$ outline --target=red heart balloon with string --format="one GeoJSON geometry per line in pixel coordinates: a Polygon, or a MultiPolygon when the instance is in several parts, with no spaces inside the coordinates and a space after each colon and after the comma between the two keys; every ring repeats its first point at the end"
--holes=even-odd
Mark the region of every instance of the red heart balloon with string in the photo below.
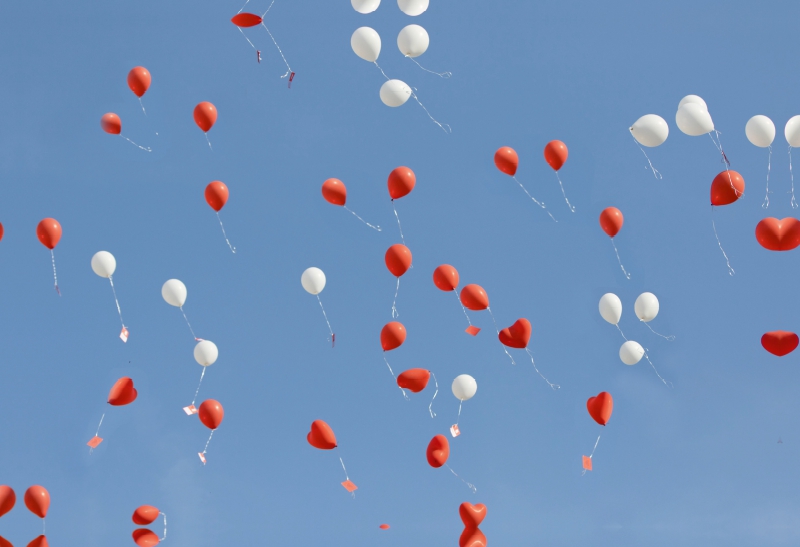
{"type": "Polygon", "coordinates": [[[520,318],[513,325],[500,331],[498,337],[501,343],[506,346],[513,348],[523,349],[527,347],[531,335],[532,329],[530,322],[524,318],[520,318]]]}
{"type": "Polygon", "coordinates": [[[330,450],[338,447],[334,433],[328,424],[322,420],[315,420],[311,425],[310,431],[307,435],[307,440],[313,447],[324,450],[330,450]]]}
{"type": "Polygon", "coordinates": [[[605,426],[611,415],[613,410],[613,397],[607,392],[602,392],[595,397],[590,397],[587,402],[587,408],[590,415],[598,424],[605,426]]]}
{"type": "Polygon", "coordinates": [[[459,513],[462,521],[467,528],[474,527],[472,528],[477,528],[485,518],[487,510],[486,506],[483,504],[479,504],[473,505],[468,502],[463,502],[459,507],[459,513]]]}
{"type": "Polygon", "coordinates": [[[430,442],[427,448],[426,455],[429,465],[435,468],[441,468],[446,462],[450,453],[449,443],[447,439],[444,435],[436,435],[430,442]]]}
{"type": "Polygon", "coordinates": [[[486,547],[487,541],[486,537],[480,529],[474,528],[466,528],[462,533],[459,540],[459,547],[486,547]]]}
{"type": "Polygon", "coordinates": [[[800,340],[797,334],[785,331],[771,331],[763,335],[761,339],[762,346],[769,352],[780,357],[787,355],[796,349],[800,340]]]}
{"type": "Polygon", "coordinates": [[[109,392],[108,403],[114,406],[122,406],[132,403],[137,397],[138,393],[134,386],[133,380],[127,377],[123,377],[116,381],[109,392]]]}
{"type": "Polygon", "coordinates": [[[757,224],[755,232],[756,238],[761,245],[768,250],[777,251],[788,251],[800,246],[800,221],[792,217],[788,217],[780,220],[771,217],[764,219],[757,224]]]}
{"type": "Polygon", "coordinates": [[[417,393],[425,389],[430,378],[430,371],[419,368],[414,368],[403,372],[397,376],[397,383],[400,388],[408,389],[413,392],[417,393]]]}

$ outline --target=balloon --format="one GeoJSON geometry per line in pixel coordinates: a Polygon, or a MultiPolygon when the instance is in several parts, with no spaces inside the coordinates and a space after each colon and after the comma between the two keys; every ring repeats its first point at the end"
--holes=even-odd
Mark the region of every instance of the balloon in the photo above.
{"type": "Polygon", "coordinates": [[[659,146],[665,142],[669,133],[669,128],[667,122],[660,116],[653,114],[648,114],[639,118],[629,129],[635,140],[645,147],[655,147],[659,146]]]}
{"type": "Polygon", "coordinates": [[[304,289],[309,293],[313,295],[317,295],[322,292],[326,284],[326,277],[324,273],[320,268],[312,267],[305,270],[301,276],[301,283],[304,289]]]}
{"type": "Polygon", "coordinates": [[[14,547],[13,544],[1,536],[0,537],[0,547],[14,547]]]}
{"type": "Polygon", "coordinates": [[[389,248],[385,254],[385,262],[388,269],[394,276],[399,277],[405,274],[411,266],[412,262],[412,253],[405,245],[399,244],[394,244],[389,248]]]}
{"type": "Polygon", "coordinates": [[[687,95],[679,102],[678,109],[688,103],[692,103],[700,105],[702,109],[706,111],[708,110],[706,102],[700,97],[696,95],[687,95]]]}
{"type": "Polygon", "coordinates": [[[201,404],[198,410],[198,416],[201,422],[208,428],[214,430],[218,428],[224,417],[224,410],[221,404],[217,401],[212,399],[208,399],[201,404]]]}
{"type": "Polygon", "coordinates": [[[486,547],[487,543],[487,539],[481,530],[477,528],[472,528],[466,527],[463,531],[459,539],[459,547],[486,547]]]}
{"type": "Polygon", "coordinates": [[[386,324],[382,329],[380,337],[381,341],[381,345],[384,351],[390,351],[398,347],[403,344],[406,338],[406,328],[400,323],[395,321],[386,324]]]}
{"type": "Polygon", "coordinates": [[[425,389],[430,378],[430,371],[419,368],[413,368],[405,371],[398,375],[397,379],[397,383],[400,388],[408,389],[413,392],[417,393],[425,389]]]}
{"type": "Polygon", "coordinates": [[[159,542],[159,537],[153,532],[148,529],[141,528],[136,530],[132,533],[133,540],[140,547],[155,547],[159,542]]]}
{"type": "Polygon", "coordinates": [[[620,210],[614,207],[608,207],[602,211],[599,218],[600,225],[604,232],[611,238],[615,237],[622,227],[624,222],[624,217],[620,210]]]}
{"type": "Polygon", "coordinates": [[[749,119],[745,128],[746,135],[749,141],[756,146],[764,148],[769,147],[774,140],[776,132],[775,124],[767,116],[761,115],[756,115],[749,119]]]}
{"type": "Polygon", "coordinates": [[[429,0],[397,0],[399,9],[408,16],[417,16],[426,11],[429,5],[429,0]]]}
{"type": "Polygon", "coordinates": [[[45,535],[38,536],[27,545],[27,547],[49,547],[47,540],[45,535]]]}
{"type": "Polygon", "coordinates": [[[644,355],[644,350],[641,345],[634,341],[627,341],[620,346],[619,354],[620,358],[625,365],[636,365],[644,355]]]}
{"type": "Polygon", "coordinates": [[[433,275],[433,280],[436,287],[443,291],[447,292],[454,291],[458,285],[459,279],[459,275],[457,271],[453,266],[446,264],[442,264],[435,269],[433,275]]]}
{"type": "Polygon", "coordinates": [[[489,301],[488,296],[481,286],[474,284],[469,284],[462,288],[460,295],[461,303],[467,308],[474,311],[479,311],[487,309],[489,306],[489,301]]]}
{"type": "Polygon", "coordinates": [[[453,382],[451,388],[454,395],[458,400],[465,401],[471,399],[475,394],[477,390],[477,384],[475,380],[471,375],[463,374],[456,377],[453,382]]]}
{"type": "Polygon", "coordinates": [[[380,97],[382,102],[389,107],[398,107],[403,105],[411,95],[411,90],[408,85],[401,81],[396,79],[392,79],[385,82],[380,89],[380,97]]]}
{"type": "Polygon", "coordinates": [[[256,26],[262,23],[263,19],[259,16],[255,14],[249,13],[237,13],[231,20],[232,23],[237,26],[246,28],[256,26]]]}
{"type": "Polygon", "coordinates": [[[682,106],[680,106],[676,114],[676,123],[681,131],[690,136],[701,136],[714,130],[714,125],[711,117],[707,110],[697,103],[687,103],[682,106]]]}
{"type": "Polygon", "coordinates": [[[351,4],[355,11],[362,14],[366,14],[371,13],[377,10],[380,4],[380,0],[351,0],[351,4]]]}
{"type": "Polygon", "coordinates": [[[162,287],[162,298],[169,304],[179,308],[183,306],[187,297],[187,290],[185,285],[178,279],[169,279],[162,287]]]}
{"type": "Polygon", "coordinates": [[[218,212],[224,207],[229,197],[229,191],[227,186],[221,181],[213,181],[207,185],[204,194],[205,198],[209,206],[214,210],[218,212]]]}
{"type": "Polygon", "coordinates": [[[800,115],[795,115],[786,122],[784,134],[786,139],[790,146],[795,147],[800,147],[800,115]]]}
{"type": "Polygon", "coordinates": [[[376,62],[379,56],[381,48],[381,40],[379,34],[373,29],[369,27],[360,27],[354,31],[351,37],[351,47],[356,54],[361,58],[369,62],[376,62]]]}
{"type": "Polygon", "coordinates": [[[426,452],[427,461],[431,467],[438,468],[442,467],[446,462],[449,456],[450,451],[448,439],[443,435],[440,434],[433,437],[428,446],[426,452]]]}
{"type": "Polygon", "coordinates": [[[212,128],[216,121],[218,116],[216,107],[211,102],[202,102],[195,106],[193,114],[195,122],[202,131],[207,132],[212,128]]]}
{"type": "Polygon", "coordinates": [[[736,201],[743,195],[745,188],[745,183],[743,178],[738,172],[731,170],[721,171],[713,180],[710,193],[712,205],[717,206],[727,205],[736,201]]]}
{"type": "Polygon", "coordinates": [[[601,298],[599,302],[599,311],[602,318],[613,325],[617,325],[621,319],[622,309],[622,304],[618,296],[612,293],[606,293],[601,298]]]}
{"type": "Polygon", "coordinates": [[[485,517],[487,512],[487,507],[483,504],[479,504],[473,505],[467,502],[463,502],[459,507],[459,514],[463,523],[466,528],[476,528],[481,524],[485,517]]]}
{"type": "Polygon", "coordinates": [[[601,392],[595,397],[590,397],[587,402],[587,408],[590,415],[598,424],[605,426],[611,416],[613,409],[613,397],[607,392],[601,392]]]}
{"type": "Polygon", "coordinates": [[[387,530],[391,527],[387,524],[382,524],[378,527],[383,530],[387,530]]]}
{"type": "Polygon", "coordinates": [[[49,249],[54,249],[60,240],[62,235],[62,228],[58,221],[52,218],[45,218],[37,225],[37,237],[42,244],[49,249]]]}
{"type": "Polygon", "coordinates": [[[134,386],[133,380],[128,377],[123,377],[115,382],[110,391],[107,402],[113,406],[123,406],[132,403],[137,398],[138,393],[134,386]]]}
{"type": "Polygon", "coordinates": [[[4,234],[4,229],[2,223],[0,223],[0,239],[1,241],[4,234]]]}
{"type": "Polygon", "coordinates": [[[532,329],[530,322],[524,318],[520,318],[511,326],[500,331],[498,337],[501,343],[506,346],[513,348],[523,349],[527,347],[531,335],[532,329]]]}
{"type": "Polygon", "coordinates": [[[121,133],[121,120],[117,114],[113,113],[105,113],[101,118],[101,127],[104,131],[108,133],[117,135],[121,133]]]}
{"type": "Polygon", "coordinates": [[[106,251],[99,251],[92,256],[91,263],[92,269],[99,277],[110,278],[116,270],[116,261],[113,255],[106,251]]]}
{"type": "Polygon", "coordinates": [[[148,525],[155,521],[159,517],[160,511],[156,507],[148,505],[142,505],[135,510],[132,517],[133,522],[138,525],[148,525]]]}
{"type": "Polygon", "coordinates": [[[14,491],[11,487],[3,484],[0,488],[0,518],[11,510],[12,510],[15,505],[16,501],[16,496],[14,491]]]}
{"type": "Polygon", "coordinates": [[[397,40],[397,44],[400,51],[404,56],[412,57],[417,57],[425,53],[429,46],[429,36],[426,30],[422,27],[413,23],[403,28],[398,35],[397,40]]]}
{"type": "Polygon", "coordinates": [[[27,508],[36,515],[41,518],[45,518],[50,504],[50,496],[47,490],[43,487],[39,485],[34,485],[27,489],[24,496],[24,501],[27,508]]]}
{"type": "Polygon", "coordinates": [[[310,431],[307,435],[307,440],[313,447],[324,450],[329,450],[337,447],[336,437],[328,424],[322,420],[315,420],[311,425],[310,431]]]}
{"type": "Polygon", "coordinates": [[[755,232],[757,241],[765,248],[772,251],[788,251],[797,248],[800,244],[800,221],[794,218],[788,217],[780,220],[770,217],[762,220],[757,224],[755,232]]]}
{"type": "Polygon", "coordinates": [[[797,334],[785,331],[773,331],[764,334],[761,339],[762,346],[769,352],[780,357],[787,355],[796,349],[800,340],[797,334]]]}
{"type": "Polygon", "coordinates": [[[557,140],[552,140],[544,147],[544,156],[546,161],[554,171],[558,171],[563,166],[567,159],[568,155],[568,150],[565,144],[561,141],[557,140]]]}
{"type": "Polygon", "coordinates": [[[344,206],[346,202],[346,188],[344,184],[341,180],[334,178],[325,180],[322,186],[322,194],[325,200],[334,205],[340,206],[344,206]]]}
{"type": "Polygon", "coordinates": [[[399,199],[409,194],[414,189],[416,182],[416,178],[414,172],[408,167],[402,166],[394,169],[390,174],[387,181],[388,189],[391,199],[399,199]]]}
{"type": "Polygon", "coordinates": [[[501,147],[496,152],[494,156],[494,161],[497,168],[506,175],[514,176],[518,168],[519,160],[517,153],[511,147],[501,147]]]}
{"type": "Polygon", "coordinates": [[[127,83],[132,92],[138,97],[142,97],[150,87],[151,83],[151,76],[149,72],[145,67],[137,66],[130,70],[127,77],[127,83]]]}
{"type": "Polygon", "coordinates": [[[208,340],[202,340],[196,344],[193,353],[194,357],[198,364],[204,367],[210,366],[215,363],[218,357],[218,348],[214,343],[208,340]]]}
{"type": "Polygon", "coordinates": [[[648,322],[654,319],[657,315],[659,311],[659,302],[657,298],[653,293],[646,292],[639,295],[636,300],[634,306],[636,316],[643,322],[648,322]]]}

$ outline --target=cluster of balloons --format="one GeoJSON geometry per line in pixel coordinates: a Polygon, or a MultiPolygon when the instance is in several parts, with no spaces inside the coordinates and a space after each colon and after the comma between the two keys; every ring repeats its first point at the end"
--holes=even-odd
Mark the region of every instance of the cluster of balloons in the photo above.
{"type": "MultiPolygon", "coordinates": [[[[47,489],[39,485],[35,485],[28,488],[24,495],[24,501],[26,508],[35,515],[43,520],[43,531],[44,533],[44,520],[48,512],[50,504],[50,496],[47,489]]],[[[0,518],[13,509],[16,503],[16,495],[13,489],[7,485],[0,485],[0,518]]],[[[27,547],[48,547],[47,539],[43,533],[29,543],[27,547]]],[[[4,538],[0,537],[0,547],[13,547],[11,543],[4,538]]]]}

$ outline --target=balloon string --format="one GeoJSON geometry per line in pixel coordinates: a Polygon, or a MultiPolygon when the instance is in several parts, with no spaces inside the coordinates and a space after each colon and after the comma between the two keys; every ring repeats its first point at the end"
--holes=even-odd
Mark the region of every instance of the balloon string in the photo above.
{"type": "Polygon", "coordinates": [[[419,66],[418,67],[425,71],[439,76],[446,79],[451,77],[452,73],[448,71],[441,73],[436,72],[428,69],[419,64],[415,59],[407,55],[404,56],[409,59],[419,66]]]}
{"type": "Polygon", "coordinates": [[[539,371],[535,364],[534,359],[530,350],[527,346],[525,350],[528,354],[531,360],[533,366],[536,372],[547,382],[551,389],[555,391],[555,390],[560,389],[560,385],[552,383],[539,371]]]}
{"type": "Polygon", "coordinates": [[[237,27],[238,29],[248,42],[254,50],[258,51],[256,47],[254,45],[245,34],[242,29],[241,27],[237,27]]]}
{"type": "Polygon", "coordinates": [[[654,330],[652,328],[649,324],[650,323],[645,322],[645,325],[655,334],[669,341],[674,341],[676,336],[672,335],[666,336],[657,332],[654,330]]]}
{"type": "Polygon", "coordinates": [[[160,514],[163,516],[164,522],[164,531],[163,536],[160,540],[160,541],[164,541],[166,539],[167,535],[167,518],[165,513],[161,512],[160,514]]]}
{"type": "Polygon", "coordinates": [[[618,250],[617,249],[614,241],[612,236],[611,241],[613,246],[621,269],[627,279],[631,278],[630,274],[626,271],[623,265],[622,265],[618,250]]]}
{"type": "Polygon", "coordinates": [[[770,195],[769,186],[769,180],[771,168],[771,160],[772,150],[771,145],[769,146],[768,167],[766,181],[766,190],[765,199],[762,204],[762,208],[769,208],[769,193],[770,195]]]}
{"type": "Polygon", "coordinates": [[[532,200],[543,209],[547,211],[548,214],[556,223],[557,221],[546,207],[544,203],[537,200],[533,197],[516,177],[517,176],[511,176],[519,185],[530,199],[532,200]]]}
{"type": "Polygon", "coordinates": [[[217,217],[222,230],[223,235],[227,244],[232,252],[232,253],[236,254],[236,249],[231,244],[227,236],[225,231],[224,226],[219,215],[219,212],[216,212],[217,217]]]}
{"type": "Polygon", "coordinates": [[[348,208],[347,206],[343,206],[345,210],[349,211],[352,214],[357,218],[363,223],[367,225],[369,227],[380,232],[381,228],[378,226],[374,226],[366,221],[353,211],[348,208]]]}
{"type": "Polygon", "coordinates": [[[153,151],[148,147],[144,147],[139,145],[130,139],[120,134],[120,136],[132,144],[136,146],[140,149],[149,152],[153,151]]]}
{"type": "Polygon", "coordinates": [[[444,465],[450,470],[452,474],[461,480],[471,491],[475,494],[477,490],[475,486],[472,484],[466,481],[457,474],[456,475],[455,471],[447,464],[444,465]]]}
{"type": "Polygon", "coordinates": [[[432,411],[432,405],[438,393],[439,388],[438,386],[438,382],[433,372],[431,372],[432,377],[433,376],[435,383],[435,388],[436,390],[432,399],[429,405],[429,412],[432,418],[436,417],[436,413],[432,411]]]}
{"type": "Polygon", "coordinates": [[[656,368],[651,361],[649,357],[647,348],[643,348],[645,349],[645,357],[650,364],[654,371],[658,377],[664,384],[664,385],[668,385],[670,387],[674,387],[671,382],[668,383],[658,372],[656,368]]]}
{"type": "MultiPolygon", "coordinates": [[[[342,458],[340,456],[340,462],[342,466],[346,476],[346,481],[350,481],[350,480],[343,462],[342,458]]],[[[353,492],[350,492],[353,499],[355,498],[355,491],[351,491],[353,492]]]]}
{"type": "Polygon", "coordinates": [[[203,366],[202,368],[201,377],[199,382],[194,396],[191,404],[192,406],[195,404],[204,376],[207,367],[203,366]]]}
{"type": "Polygon", "coordinates": [[[628,341],[627,337],[624,334],[618,324],[619,323],[615,324],[616,327],[620,333],[624,340],[628,341]]]}
{"type": "Polygon", "coordinates": [[[400,281],[400,277],[397,277],[396,292],[394,298],[394,300],[392,306],[392,318],[394,318],[399,317],[399,313],[396,308],[396,302],[399,291],[400,281]]]}
{"type": "Polygon", "coordinates": [[[463,400],[460,399],[459,407],[456,424],[455,424],[457,427],[460,420],[461,409],[462,411],[463,400]]]}
{"type": "Polygon", "coordinates": [[[721,162],[726,165],[726,171],[730,166],[730,162],[727,157],[724,151],[722,146],[720,137],[721,133],[716,130],[712,130],[716,134],[717,140],[715,140],[710,131],[708,134],[715,146],[721,154],[721,162]]]}
{"type": "Polygon", "coordinates": [[[202,339],[197,338],[188,319],[182,307],[183,306],[179,307],[179,308],[188,326],[193,337],[194,337],[195,341],[201,341],[202,339]]]}
{"type": "Polygon", "coordinates": [[[795,198],[794,192],[793,175],[792,163],[791,154],[792,147],[790,144],[788,149],[789,161],[790,172],[791,186],[791,195],[792,193],[791,204],[792,208],[798,208],[798,204],[795,198]]]}
{"type": "Polygon", "coordinates": [[[461,306],[465,316],[467,319],[469,325],[472,326],[471,320],[470,319],[464,306],[461,302],[460,298],[457,291],[453,288],[453,294],[455,294],[460,306],[461,306]]]}
{"type": "Polygon", "coordinates": [[[99,436],[99,431],[101,427],[102,423],[104,419],[105,413],[103,413],[97,429],[96,432],[95,436],[99,436]]]}
{"type": "Polygon", "coordinates": [[[318,294],[316,296],[318,300],[320,306],[331,336],[332,346],[333,348],[335,345],[335,335],[333,332],[325,311],[320,298],[318,294]]]}
{"type": "Polygon", "coordinates": [[[207,132],[204,132],[208,144],[210,149],[213,153],[213,149],[209,140],[207,132]]]}
{"type": "MultiPolygon", "coordinates": [[[[647,160],[650,168],[653,173],[655,178],[660,180],[664,178],[661,173],[656,169],[654,167],[651,161],[647,155],[644,149],[632,135],[635,142],[640,149],[647,160]]],[[[644,168],[647,169],[647,167],[644,168]]]]}
{"type": "Polygon", "coordinates": [[[113,282],[113,277],[109,275],[109,279],[116,305],[121,322],[123,329],[125,328],[124,322],[122,316],[120,307],[113,282]]]}
{"type": "MultiPolygon", "coordinates": [[[[425,106],[421,103],[416,94],[412,90],[411,94],[416,101],[419,105],[425,112],[432,121],[437,125],[447,134],[453,133],[451,127],[447,124],[443,124],[439,122],[434,118],[432,116],[425,106]]],[[[416,88],[413,89],[416,90],[416,88]]]]}
{"type": "Polygon", "coordinates": [[[212,428],[211,433],[207,441],[203,452],[201,453],[204,455],[206,454],[208,446],[209,446],[211,439],[215,430],[213,429],[212,428]]]}
{"type": "Polygon", "coordinates": [[[373,61],[373,63],[380,71],[387,81],[391,79],[385,74],[385,73],[382,68],[378,65],[376,61],[373,61]]]}
{"type": "Polygon", "coordinates": [[[395,215],[397,220],[398,226],[403,244],[405,243],[404,238],[404,237],[401,225],[394,201],[394,199],[391,199],[394,212],[395,215]]]}
{"type": "Polygon", "coordinates": [[[285,78],[293,72],[286,59],[281,49],[268,28],[262,20],[261,25],[266,29],[269,35],[287,67],[287,72],[280,78],[285,78]]]}
{"type": "Polygon", "coordinates": [[[51,259],[53,268],[54,278],[54,283],[55,289],[57,292],[60,297],[61,293],[58,285],[57,278],[56,266],[54,256],[54,252],[52,248],[51,250],[51,259]]]}
{"type": "MultiPolygon", "coordinates": [[[[391,374],[395,380],[396,382],[396,377],[388,361],[384,354],[384,360],[391,374]]],[[[410,400],[404,389],[398,386],[404,397],[407,401],[410,400]]]]}
{"type": "MultiPolygon", "coordinates": [[[[516,362],[508,351],[506,347],[501,342],[501,347],[502,347],[506,354],[510,359],[513,365],[516,365],[516,362]]],[[[492,318],[496,331],[499,337],[499,330],[496,321],[490,308],[491,307],[487,307],[488,312],[489,311],[490,315],[492,318]]]]}
{"type": "MultiPolygon", "coordinates": [[[[599,435],[589,457],[591,460],[596,449],[600,439],[600,435],[599,435]]],[[[584,469],[581,474],[583,477],[586,473],[587,469],[584,469]]]]}
{"type": "Polygon", "coordinates": [[[246,0],[245,4],[243,6],[237,13],[237,14],[241,13],[249,2],[251,0],[246,0]]]}
{"type": "Polygon", "coordinates": [[[571,205],[567,197],[566,196],[562,181],[561,180],[559,175],[556,171],[556,176],[558,180],[564,199],[571,212],[575,213],[575,207],[571,205]]]}
{"type": "Polygon", "coordinates": [[[735,272],[731,265],[729,260],[724,250],[721,245],[721,243],[716,230],[714,218],[714,207],[712,204],[712,225],[718,245],[726,261],[729,275],[731,276],[735,275],[735,272]]]}
{"type": "Polygon", "coordinates": [[[138,97],[139,102],[145,116],[146,116],[146,111],[142,101],[141,97],[138,97]]]}

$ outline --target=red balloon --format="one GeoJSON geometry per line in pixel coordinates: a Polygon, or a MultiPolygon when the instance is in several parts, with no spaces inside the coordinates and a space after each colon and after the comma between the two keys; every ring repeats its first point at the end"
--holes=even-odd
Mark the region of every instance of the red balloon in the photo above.
{"type": "Polygon", "coordinates": [[[0,225],[0,239],[1,241],[4,234],[4,228],[1,222],[0,225]]]}
{"type": "Polygon", "coordinates": [[[27,547],[49,547],[49,545],[44,535],[40,535],[33,540],[29,543],[28,543],[27,547]]]}
{"type": "Polygon", "coordinates": [[[263,18],[255,14],[249,13],[239,13],[231,19],[232,23],[237,26],[246,28],[256,26],[262,23],[263,18]]]}
{"type": "Polygon", "coordinates": [[[443,291],[448,292],[453,291],[457,288],[459,281],[459,275],[457,271],[453,266],[446,264],[442,264],[435,269],[433,275],[433,280],[436,287],[443,291]]]}
{"type": "Polygon", "coordinates": [[[219,427],[224,417],[224,410],[222,406],[218,401],[211,399],[203,401],[198,410],[198,415],[201,422],[210,429],[214,430],[219,427]]]}
{"type": "Polygon", "coordinates": [[[397,383],[400,388],[408,389],[413,392],[417,393],[425,389],[430,378],[430,371],[419,368],[413,368],[405,371],[398,375],[397,379],[397,383]]]}
{"type": "Polygon", "coordinates": [[[489,306],[489,301],[488,296],[481,286],[474,284],[469,284],[462,288],[460,295],[460,299],[463,306],[474,311],[479,311],[487,309],[489,306]]]}
{"type": "Polygon", "coordinates": [[[494,161],[497,168],[502,172],[513,177],[517,171],[519,160],[517,153],[511,147],[501,147],[496,152],[494,156],[494,161]]]}
{"type": "Polygon", "coordinates": [[[440,468],[445,464],[449,456],[450,451],[448,439],[443,435],[440,434],[433,437],[427,448],[426,455],[429,465],[435,468],[440,468]]]}
{"type": "Polygon", "coordinates": [[[344,184],[341,180],[334,178],[325,180],[322,186],[322,194],[325,200],[334,205],[340,206],[344,206],[346,202],[346,188],[344,184]]]}
{"type": "Polygon", "coordinates": [[[544,148],[544,158],[553,170],[558,171],[563,166],[567,159],[568,155],[568,150],[566,144],[558,140],[552,140],[544,148]]]}
{"type": "Polygon", "coordinates": [[[3,484],[0,488],[0,518],[11,510],[12,510],[15,505],[16,501],[16,496],[14,491],[11,487],[3,484]]]}
{"type": "Polygon", "coordinates": [[[479,504],[473,505],[467,502],[463,502],[459,507],[459,514],[463,523],[466,528],[477,528],[485,518],[487,510],[486,506],[483,504],[479,504]]]}
{"type": "Polygon", "coordinates": [[[787,355],[796,349],[800,340],[797,334],[785,331],[772,331],[764,334],[761,339],[762,346],[769,352],[780,357],[787,355]]]}
{"type": "Polygon", "coordinates": [[[601,392],[595,397],[590,397],[587,402],[587,408],[590,415],[598,424],[605,426],[607,422],[610,418],[613,410],[613,397],[607,392],[601,392]]]}
{"type": "Polygon", "coordinates": [[[62,235],[62,229],[59,222],[52,218],[48,218],[41,220],[37,227],[37,237],[43,245],[49,249],[54,249],[60,240],[62,235]]]}
{"type": "Polygon", "coordinates": [[[207,202],[211,208],[218,212],[223,208],[227,201],[229,196],[229,191],[227,186],[221,181],[213,181],[207,185],[204,196],[207,202]]]}
{"type": "Polygon", "coordinates": [[[788,251],[797,248],[800,244],[800,221],[791,217],[784,218],[780,220],[770,217],[762,220],[757,224],[755,232],[757,241],[765,248],[772,251],[788,251]]]}
{"type": "Polygon", "coordinates": [[[401,166],[393,170],[388,177],[388,187],[389,193],[392,199],[398,199],[410,193],[413,189],[416,182],[416,178],[414,172],[408,167],[401,166]]]}
{"type": "Polygon", "coordinates": [[[601,212],[599,219],[600,225],[604,232],[611,238],[615,237],[622,227],[624,222],[624,218],[620,210],[614,207],[608,207],[601,212]]]}
{"type": "Polygon", "coordinates": [[[130,71],[127,77],[127,82],[129,87],[134,94],[139,97],[142,97],[149,88],[151,83],[151,76],[149,72],[145,67],[137,66],[130,71]]]}
{"type": "Polygon", "coordinates": [[[101,127],[104,131],[108,133],[117,135],[121,133],[121,120],[117,114],[113,113],[107,113],[102,116],[101,121],[101,127]]]}
{"type": "Polygon", "coordinates": [[[328,424],[322,420],[315,420],[311,425],[310,431],[307,435],[307,440],[312,447],[324,450],[330,450],[338,447],[334,433],[328,424]]]}
{"type": "Polygon", "coordinates": [[[207,132],[213,127],[217,119],[217,109],[211,102],[200,102],[195,108],[193,113],[195,122],[202,131],[207,132]]]}
{"type": "Polygon", "coordinates": [[[50,504],[50,496],[48,491],[43,487],[39,485],[34,485],[27,489],[24,496],[24,501],[27,508],[33,513],[41,518],[45,518],[50,504]]]}
{"type": "Polygon", "coordinates": [[[160,511],[156,507],[148,505],[142,505],[135,510],[132,517],[133,522],[138,525],[148,525],[155,521],[159,517],[160,511]]]}
{"type": "Polygon", "coordinates": [[[123,406],[132,403],[137,398],[138,392],[134,387],[133,380],[127,377],[123,377],[116,381],[109,392],[108,403],[114,406],[123,406]]]}
{"type": "Polygon", "coordinates": [[[745,182],[742,176],[738,172],[731,170],[727,170],[720,173],[713,179],[710,194],[711,204],[715,206],[720,206],[730,204],[738,200],[744,194],[745,186],[745,182]]]}
{"type": "Polygon", "coordinates": [[[487,541],[486,537],[480,529],[476,528],[473,529],[465,528],[460,537],[459,542],[459,547],[486,547],[487,541]]]}
{"type": "Polygon", "coordinates": [[[378,527],[383,530],[387,530],[391,527],[387,524],[382,524],[378,527]]]}
{"type": "Polygon", "coordinates": [[[384,351],[390,351],[398,347],[403,344],[406,338],[406,330],[403,324],[399,322],[395,321],[388,323],[382,328],[380,337],[381,341],[381,345],[384,351]]]}
{"type": "Polygon", "coordinates": [[[412,253],[407,247],[401,244],[395,244],[388,249],[385,255],[385,262],[388,269],[394,276],[399,277],[403,275],[411,267],[412,261],[412,253]]]}
{"type": "Polygon", "coordinates": [[[0,547],[14,547],[13,544],[1,536],[0,537],[0,547]]]}
{"type": "Polygon", "coordinates": [[[132,537],[136,544],[140,547],[155,547],[160,542],[159,537],[155,533],[148,529],[143,528],[139,528],[132,533],[132,537]]]}
{"type": "Polygon", "coordinates": [[[506,346],[513,348],[523,349],[527,347],[531,335],[532,329],[530,322],[524,318],[520,318],[511,326],[500,331],[498,337],[501,343],[506,346]]]}

